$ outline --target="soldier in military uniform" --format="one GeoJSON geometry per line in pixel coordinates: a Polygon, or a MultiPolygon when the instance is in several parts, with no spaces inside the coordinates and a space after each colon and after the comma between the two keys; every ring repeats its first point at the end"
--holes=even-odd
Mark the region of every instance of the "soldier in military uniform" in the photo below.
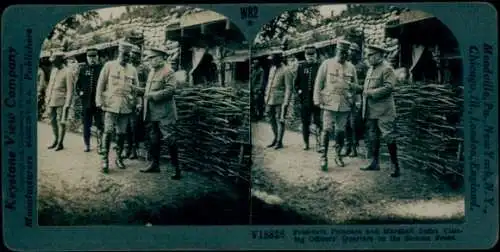
{"type": "Polygon", "coordinates": [[[251,73],[251,82],[252,102],[251,107],[252,105],[252,115],[255,120],[260,120],[263,116],[264,112],[264,100],[263,89],[265,74],[264,76],[264,71],[260,65],[258,60],[254,59],[252,62],[251,73]]]}
{"type": "Polygon", "coordinates": [[[96,106],[101,108],[104,112],[104,131],[102,139],[102,143],[103,149],[101,153],[102,157],[102,166],[103,172],[108,173],[109,165],[108,159],[112,134],[116,132],[117,153],[115,163],[119,169],[125,169],[122,154],[124,146],[124,142],[126,135],[126,130],[130,115],[135,111],[137,105],[137,101],[134,95],[134,87],[139,85],[137,70],[130,62],[130,53],[133,46],[125,42],[121,42],[119,46],[119,54],[118,59],[107,62],[102,69],[98,81],[96,93],[96,106]]]}
{"type": "MultiPolygon", "coordinates": [[[[345,132],[346,150],[343,155],[346,156],[356,157],[358,154],[358,149],[360,137],[362,133],[361,102],[362,83],[355,83],[361,86],[358,88],[359,93],[353,93],[353,101],[351,104],[351,109],[346,126],[345,132]]],[[[362,65],[360,65],[360,51],[358,46],[352,42],[350,50],[350,62],[355,66],[356,70],[357,79],[364,80],[364,77],[362,65]]]]}
{"type": "Polygon", "coordinates": [[[66,131],[66,123],[72,100],[73,90],[73,76],[69,69],[64,67],[64,53],[55,53],[53,56],[53,67],[51,71],[49,83],[46,92],[46,107],[48,108],[50,117],[51,124],[54,136],[54,140],[50,146],[47,147],[50,149],[55,149],[55,151],[59,151],[64,148],[63,144],[66,131]]]}
{"type": "Polygon", "coordinates": [[[84,152],[90,152],[91,127],[93,122],[97,129],[97,150],[101,151],[101,138],[104,127],[103,122],[103,114],[100,108],[96,108],[96,94],[98,78],[103,66],[99,61],[98,50],[94,48],[89,48],[86,52],[87,61],[80,68],[78,75],[79,76],[75,86],[76,92],[81,99],[82,109],[83,137],[85,146],[84,152]]]}
{"type": "MultiPolygon", "coordinates": [[[[43,69],[39,66],[38,68],[37,75],[37,94],[38,114],[38,120],[41,120],[45,111],[45,106],[44,108],[45,102],[45,94],[47,86],[47,83],[45,73],[43,69]]],[[[40,59],[39,64],[40,65],[41,64],[41,60],[40,59]]]]}
{"type": "MultiPolygon", "coordinates": [[[[132,112],[129,118],[129,122],[127,128],[127,150],[123,157],[131,159],[137,159],[138,157],[137,151],[140,139],[139,138],[139,134],[143,132],[144,126],[141,119],[143,114],[142,107],[138,107],[137,110],[132,112]]],[[[149,70],[145,65],[141,64],[142,58],[141,52],[139,47],[135,46],[132,49],[131,62],[137,70],[139,83],[139,87],[145,87],[149,70]]],[[[142,104],[142,96],[137,93],[138,104],[142,104]]]]}
{"type": "Polygon", "coordinates": [[[292,74],[288,68],[284,63],[282,53],[276,53],[271,56],[272,66],[270,70],[268,83],[266,87],[265,95],[266,109],[273,132],[273,142],[266,147],[270,148],[280,149],[283,148],[283,138],[285,130],[285,117],[289,105],[293,87],[293,78],[292,74]]]}
{"type": "Polygon", "coordinates": [[[294,85],[300,105],[301,118],[302,122],[302,132],[304,144],[304,150],[309,150],[309,142],[311,118],[317,128],[321,131],[321,109],[317,106],[314,105],[313,97],[314,89],[314,84],[320,63],[318,61],[317,49],[313,46],[308,46],[304,48],[306,61],[298,66],[297,73],[294,85]]]}
{"type": "Polygon", "coordinates": [[[396,110],[393,95],[394,86],[397,80],[393,69],[383,58],[385,51],[383,47],[372,45],[368,45],[366,54],[368,61],[371,66],[368,70],[363,89],[363,111],[362,115],[366,122],[366,127],[369,139],[371,143],[372,151],[372,161],[368,167],[360,168],[367,171],[380,169],[379,162],[380,138],[386,141],[390,157],[392,170],[391,177],[399,177],[400,171],[397,156],[397,151],[395,126],[396,110]]]}
{"type": "Polygon", "coordinates": [[[315,82],[313,98],[315,106],[320,106],[323,110],[323,125],[322,140],[324,150],[321,157],[321,168],[326,171],[328,168],[328,162],[327,157],[329,141],[331,131],[335,130],[335,161],[338,166],[345,166],[341,154],[344,141],[344,132],[348,117],[351,110],[352,98],[354,93],[358,92],[359,86],[357,83],[357,79],[355,67],[351,63],[347,61],[349,56],[350,42],[341,40],[337,42],[336,57],[326,60],[320,65],[315,82]]]}
{"type": "Polygon", "coordinates": [[[176,124],[177,116],[177,110],[174,97],[177,81],[175,77],[175,73],[168,63],[166,64],[167,51],[157,48],[151,48],[148,52],[147,60],[149,61],[152,68],[149,74],[144,93],[144,116],[143,118],[147,125],[150,136],[150,153],[152,157],[152,164],[140,171],[145,173],[156,172],[160,172],[160,152],[163,140],[168,147],[171,163],[175,169],[175,175],[170,178],[175,179],[180,179],[181,175],[178,157],[178,151],[171,127],[176,124]]]}

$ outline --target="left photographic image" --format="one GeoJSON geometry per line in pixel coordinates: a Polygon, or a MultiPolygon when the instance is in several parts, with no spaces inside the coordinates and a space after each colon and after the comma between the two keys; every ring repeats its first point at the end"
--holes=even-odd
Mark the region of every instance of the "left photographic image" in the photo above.
{"type": "Polygon", "coordinates": [[[149,6],[126,6],[92,10],[68,17],[57,24],[42,45],[38,69],[38,160],[37,195],[38,224],[42,226],[128,225],[247,225],[250,214],[249,196],[251,152],[250,131],[249,50],[244,34],[226,17],[213,11],[186,6],[149,6]]]}

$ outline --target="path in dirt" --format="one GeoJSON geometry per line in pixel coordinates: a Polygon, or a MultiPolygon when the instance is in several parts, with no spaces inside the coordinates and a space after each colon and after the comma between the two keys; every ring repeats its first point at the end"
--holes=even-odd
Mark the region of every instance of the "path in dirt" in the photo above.
{"type": "MultiPolygon", "coordinates": [[[[114,152],[110,151],[110,174],[103,174],[100,170],[100,156],[94,151],[87,153],[83,152],[83,140],[80,134],[67,133],[65,141],[65,149],[58,152],[47,149],[47,145],[52,141],[52,132],[50,126],[44,123],[38,123],[38,194],[39,224],[47,225],[139,224],[151,223],[156,224],[248,224],[248,206],[241,206],[239,199],[242,195],[235,195],[235,190],[225,183],[194,172],[184,172],[182,180],[176,181],[170,179],[174,169],[167,164],[162,164],[161,173],[157,174],[141,174],[138,170],[148,164],[144,161],[134,160],[126,160],[127,169],[121,170],[114,165],[114,152]],[[204,211],[200,211],[200,204],[203,204],[204,211]]],[[[248,201],[248,195],[244,195],[244,200],[248,201]]],[[[95,138],[91,140],[95,143],[95,138]]]]}
{"type": "MultiPolygon", "coordinates": [[[[333,161],[333,150],[329,155],[330,164],[328,173],[320,170],[320,155],[313,150],[303,151],[302,137],[299,133],[287,131],[284,137],[284,149],[278,150],[264,148],[272,139],[271,127],[266,123],[260,122],[252,124],[252,132],[254,149],[252,174],[253,194],[259,198],[272,204],[278,204],[303,216],[309,216],[321,223],[363,223],[388,222],[413,222],[462,221],[464,217],[464,193],[451,191],[445,183],[437,181],[426,174],[402,168],[402,176],[398,178],[390,178],[389,164],[381,163],[381,171],[365,172],[358,168],[368,165],[368,161],[362,158],[345,158],[346,167],[336,167],[333,161]]],[[[267,224],[274,224],[269,220],[259,220],[267,224]]],[[[255,211],[253,215],[260,215],[255,211]]]]}

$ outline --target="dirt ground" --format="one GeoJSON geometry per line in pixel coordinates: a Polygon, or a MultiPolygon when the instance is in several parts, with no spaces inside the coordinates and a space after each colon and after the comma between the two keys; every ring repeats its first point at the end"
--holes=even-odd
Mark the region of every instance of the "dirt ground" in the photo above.
{"type": "MultiPolygon", "coordinates": [[[[398,178],[390,178],[389,163],[381,163],[381,171],[362,171],[358,168],[368,165],[369,161],[362,158],[345,158],[346,167],[336,167],[333,161],[333,152],[330,152],[329,172],[320,171],[319,155],[313,148],[307,152],[302,149],[302,136],[295,132],[287,131],[284,137],[285,148],[280,150],[264,149],[273,138],[268,123],[260,122],[252,125],[253,146],[252,189],[253,197],[258,199],[252,205],[253,224],[343,224],[414,223],[462,222],[464,217],[464,200],[463,191],[452,190],[448,185],[420,172],[402,168],[402,176],[398,178]],[[277,214],[284,215],[278,219],[277,214]],[[269,215],[273,211],[275,217],[269,215]]],[[[311,138],[311,144],[315,141],[311,138]]]]}
{"type": "Polygon", "coordinates": [[[81,136],[73,133],[67,133],[65,141],[65,149],[58,152],[47,149],[47,145],[53,140],[50,126],[44,123],[38,123],[38,209],[40,225],[89,225],[120,224],[155,225],[166,224],[191,225],[248,224],[248,195],[241,195],[228,184],[196,172],[184,172],[182,180],[176,181],[170,179],[174,169],[167,163],[161,165],[162,172],[158,174],[140,174],[139,169],[145,166],[148,162],[137,160],[126,160],[127,169],[121,170],[114,166],[114,152],[110,151],[110,174],[104,174],[100,172],[100,158],[94,150],[88,153],[83,152],[83,140],[81,136]]]}

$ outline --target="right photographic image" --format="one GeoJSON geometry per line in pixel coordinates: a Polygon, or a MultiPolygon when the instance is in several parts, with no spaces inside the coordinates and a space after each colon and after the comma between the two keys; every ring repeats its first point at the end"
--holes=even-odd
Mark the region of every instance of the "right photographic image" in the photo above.
{"type": "Polygon", "coordinates": [[[386,5],[334,4],[287,10],[263,26],[253,42],[251,50],[251,107],[252,129],[252,182],[251,225],[368,224],[413,224],[462,223],[464,219],[463,112],[463,63],[457,39],[444,23],[430,13],[386,5]]]}

